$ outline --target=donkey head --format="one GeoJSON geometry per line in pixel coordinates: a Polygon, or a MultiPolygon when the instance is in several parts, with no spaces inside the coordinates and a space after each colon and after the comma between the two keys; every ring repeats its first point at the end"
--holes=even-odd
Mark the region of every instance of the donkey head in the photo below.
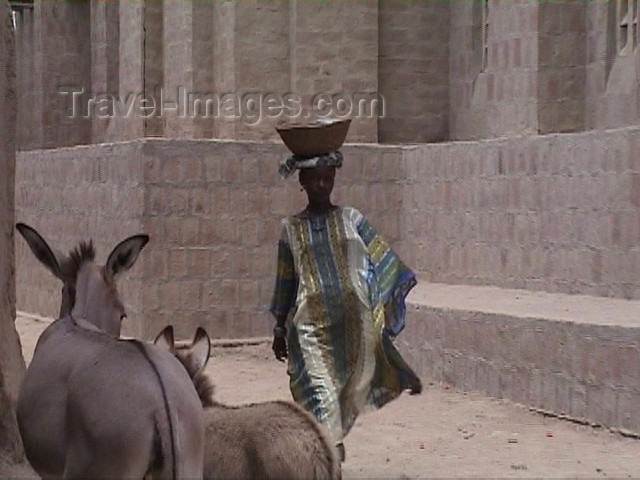
{"type": "Polygon", "coordinates": [[[184,366],[192,380],[199,396],[204,407],[209,407],[215,404],[213,398],[214,386],[209,378],[204,372],[210,356],[211,344],[210,338],[207,333],[203,328],[199,327],[196,332],[191,342],[174,342],[173,326],[166,326],[155,339],[154,344],[163,349],[170,351],[180,362],[184,366]]]}
{"type": "Polygon", "coordinates": [[[16,227],[23,237],[38,260],[42,263],[58,278],[63,282],[60,318],[70,313],[76,317],[85,319],[101,330],[116,336],[120,336],[121,322],[126,316],[123,304],[117,291],[115,282],[120,273],[125,272],[133,266],[140,252],[150,238],[146,235],[136,235],[128,238],[118,244],[110,254],[104,266],[94,264],[95,252],[92,242],[82,242],[67,255],[51,248],[34,228],[19,222],[16,227]]]}

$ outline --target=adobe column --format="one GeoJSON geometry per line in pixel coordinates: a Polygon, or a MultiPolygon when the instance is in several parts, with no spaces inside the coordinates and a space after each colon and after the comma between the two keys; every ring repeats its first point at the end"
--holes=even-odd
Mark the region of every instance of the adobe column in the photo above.
{"type": "Polygon", "coordinates": [[[15,11],[16,22],[16,55],[17,83],[20,87],[17,92],[18,98],[17,135],[17,150],[27,150],[37,148],[41,145],[42,140],[41,105],[41,99],[37,93],[41,91],[41,84],[36,84],[37,77],[35,71],[37,53],[34,49],[35,34],[34,25],[34,9],[32,4],[31,8],[23,6],[15,11]]]}
{"type": "Polygon", "coordinates": [[[235,122],[234,137],[237,139],[258,141],[277,138],[275,127],[278,121],[277,115],[286,113],[280,107],[270,112],[266,111],[268,101],[283,106],[281,102],[290,90],[290,78],[291,72],[289,34],[290,16],[290,3],[298,2],[234,2],[235,6],[233,40],[233,56],[234,86],[232,93],[241,110],[240,120],[235,122]]]}
{"type": "Polygon", "coordinates": [[[385,101],[385,117],[380,119],[378,123],[380,142],[394,143],[405,142],[427,142],[448,140],[449,134],[449,54],[450,2],[379,2],[379,90],[385,101]]]}
{"type": "Polygon", "coordinates": [[[163,2],[151,1],[140,1],[138,2],[119,2],[119,60],[118,69],[119,111],[113,120],[115,124],[110,126],[112,140],[129,140],[147,136],[162,136],[163,132],[162,118],[158,114],[159,91],[163,83],[163,2]]]}
{"type": "Polygon", "coordinates": [[[165,124],[164,136],[175,138],[211,138],[213,134],[213,117],[206,118],[205,100],[213,90],[213,38],[214,2],[165,2],[164,7],[164,72],[163,101],[166,107],[162,113],[165,124]]]}
{"type": "MultiPolygon", "coordinates": [[[[331,108],[325,103],[321,114],[332,113],[342,115],[351,109],[354,116],[358,113],[358,103],[364,97],[375,97],[378,92],[378,2],[288,2],[290,8],[291,90],[305,97],[305,108],[309,108],[322,94],[324,100],[331,100],[331,108]],[[341,97],[346,101],[340,103],[341,97]]],[[[370,116],[362,109],[359,116],[353,120],[347,141],[375,142],[378,138],[377,116],[370,116]]],[[[367,106],[367,99],[359,105],[367,106]]]]}
{"type": "Polygon", "coordinates": [[[117,113],[112,100],[119,95],[119,12],[120,2],[91,2],[91,89],[97,100],[103,100],[105,107],[94,113],[91,118],[92,128],[92,143],[99,143],[117,139],[112,131],[114,127],[110,124],[117,113]]]}
{"type": "Polygon", "coordinates": [[[35,51],[39,53],[34,60],[34,72],[37,77],[35,82],[38,89],[37,109],[41,111],[42,139],[40,145],[34,145],[33,148],[52,148],[91,143],[91,123],[87,114],[87,102],[91,96],[90,59],[90,15],[90,2],[34,2],[35,18],[35,51]]]}
{"type": "Polygon", "coordinates": [[[537,84],[538,88],[538,133],[574,132],[585,130],[586,110],[586,14],[587,2],[560,1],[562,2],[539,2],[538,7],[538,19],[539,31],[537,84]]]}

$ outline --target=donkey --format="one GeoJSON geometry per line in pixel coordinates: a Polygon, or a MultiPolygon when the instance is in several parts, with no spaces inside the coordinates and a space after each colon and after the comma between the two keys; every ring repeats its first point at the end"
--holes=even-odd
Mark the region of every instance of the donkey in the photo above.
{"type": "Polygon", "coordinates": [[[159,334],[154,343],[172,352],[184,366],[192,379],[205,410],[205,446],[204,477],[209,480],[218,479],[298,479],[302,478],[341,479],[341,465],[332,442],[323,427],[308,413],[292,402],[273,401],[235,406],[227,406],[213,399],[214,386],[204,370],[209,358],[211,346],[209,335],[200,327],[191,342],[173,342],[172,327],[168,326],[159,334]]]}
{"type": "Polygon", "coordinates": [[[174,356],[150,344],[117,338],[125,312],[114,282],[120,274],[132,267],[149,238],[146,234],[129,237],[114,248],[103,267],[94,263],[95,253],[92,243],[81,243],[66,256],[54,251],[34,229],[24,224],[18,224],[17,228],[37,258],[64,284],[61,317],[48,326],[39,338],[19,393],[17,411],[19,428],[29,462],[41,477],[70,479],[93,478],[202,478],[204,447],[203,409],[190,377],[174,356]]]}

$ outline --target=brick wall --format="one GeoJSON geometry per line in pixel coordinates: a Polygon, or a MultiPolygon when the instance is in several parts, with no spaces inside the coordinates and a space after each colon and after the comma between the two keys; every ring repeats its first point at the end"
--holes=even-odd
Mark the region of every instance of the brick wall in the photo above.
{"type": "MultiPolygon", "coordinates": [[[[147,140],[124,143],[21,153],[17,175],[17,218],[37,228],[52,245],[66,251],[80,239],[91,236],[96,240],[100,262],[115,244],[126,236],[143,231],[151,236],[151,241],[120,288],[130,314],[125,333],[152,338],[166,324],[175,324],[180,335],[191,336],[196,325],[205,325],[214,337],[243,337],[268,333],[273,323],[267,310],[273,287],[280,219],[304,208],[305,198],[295,177],[283,182],[277,175],[277,164],[286,151],[283,145],[208,141],[147,140]]],[[[396,243],[399,239],[400,190],[396,181],[402,149],[361,145],[345,147],[346,162],[336,184],[336,201],[361,209],[387,238],[396,243]]],[[[54,317],[59,310],[60,284],[37,262],[22,240],[17,239],[18,283],[18,309],[54,317]]]]}
{"type": "Polygon", "coordinates": [[[166,118],[142,119],[138,114],[109,120],[69,119],[64,114],[64,98],[56,92],[61,85],[84,86],[88,96],[93,89],[116,91],[126,98],[128,94],[153,93],[160,84],[171,97],[178,84],[197,93],[298,93],[308,101],[316,93],[380,93],[385,99],[386,118],[362,116],[354,121],[348,141],[397,143],[490,138],[524,134],[580,131],[593,128],[616,128],[637,124],[640,115],[638,35],[623,52],[619,48],[620,23],[615,13],[622,2],[560,2],[355,2],[347,3],[271,2],[171,4],[135,3],[105,5],[88,2],[77,4],[36,2],[33,12],[20,17],[20,92],[19,145],[23,150],[163,135],[170,138],[217,138],[251,140],[273,140],[276,120],[264,118],[254,126],[236,118],[177,119],[173,112],[165,111],[166,118]]]}
{"type": "MultiPolygon", "coordinates": [[[[506,287],[640,299],[640,250],[637,243],[640,233],[640,166],[634,153],[640,140],[640,127],[612,131],[405,147],[350,145],[343,149],[347,158],[336,187],[336,200],[358,207],[397,248],[400,254],[424,279],[440,282],[496,285],[506,287]]],[[[88,234],[98,239],[99,252],[105,256],[118,240],[143,230],[153,238],[130,277],[129,287],[142,279],[143,291],[133,288],[125,295],[132,311],[133,331],[153,336],[164,322],[191,326],[202,323],[213,327],[211,333],[217,337],[266,334],[270,320],[266,310],[271,294],[279,219],[304,207],[304,196],[294,178],[284,183],[276,177],[276,165],[286,149],[278,144],[150,139],[120,144],[21,153],[18,161],[16,202],[18,219],[33,224],[54,244],[66,249],[88,234]]],[[[18,241],[18,309],[48,315],[57,314],[60,287],[18,241]]]]}
{"type": "Polygon", "coordinates": [[[640,179],[637,152],[640,139],[640,128],[634,127],[615,131],[514,138],[501,140],[421,146],[406,150],[403,159],[404,173],[401,251],[424,277],[438,282],[487,284],[509,287],[640,299],[640,179]]]}
{"type": "MultiPolygon", "coordinates": [[[[637,47],[633,45],[633,39],[625,50],[621,51],[618,42],[620,27],[616,17],[617,5],[623,2],[587,2],[586,11],[587,36],[585,45],[587,50],[586,69],[586,128],[613,128],[638,124],[640,119],[640,58],[637,47]]],[[[636,42],[640,41],[640,31],[638,35],[636,42]]]]}
{"type": "MultiPolygon", "coordinates": [[[[143,64],[143,45],[144,39],[142,26],[145,20],[145,2],[119,2],[119,9],[119,93],[125,98],[130,94],[134,95],[143,92],[144,79],[143,64]]],[[[130,140],[144,136],[144,123],[139,115],[133,115],[126,117],[119,115],[113,119],[110,126],[111,134],[110,138],[114,140],[130,140]]],[[[160,26],[156,23],[156,32],[160,26]]]]}
{"type": "MultiPolygon", "coordinates": [[[[49,151],[43,150],[20,153],[16,174],[16,220],[35,227],[51,245],[66,253],[81,240],[92,238],[97,250],[97,262],[103,263],[113,247],[126,237],[141,232],[144,191],[142,182],[143,162],[140,142],[87,147],[82,146],[49,151]]],[[[59,314],[61,283],[37,261],[23,239],[19,235],[16,239],[17,287],[17,309],[55,318],[59,314]]],[[[140,334],[140,319],[142,311],[140,285],[145,257],[141,255],[139,262],[121,283],[121,291],[130,317],[135,324],[126,326],[125,331],[134,334],[140,334]]]]}
{"type": "MultiPolygon", "coordinates": [[[[109,97],[105,95],[118,95],[119,91],[119,2],[91,3],[91,90],[100,99],[109,97]]],[[[91,138],[94,143],[102,143],[109,138],[109,127],[112,122],[112,118],[100,118],[93,116],[92,121],[92,134],[91,138]]]]}
{"type": "MultiPolygon", "coordinates": [[[[215,53],[214,20],[215,7],[214,2],[195,2],[191,4],[194,9],[192,19],[193,43],[192,47],[193,69],[193,92],[203,93],[215,91],[214,79],[215,75],[214,60],[215,53]]],[[[192,138],[214,138],[214,119],[194,118],[192,138]]],[[[171,59],[165,59],[167,70],[171,68],[171,59]]]]}
{"type": "MultiPolygon", "coordinates": [[[[335,2],[331,4],[320,2],[292,2],[291,27],[292,90],[302,96],[307,106],[311,97],[316,94],[363,93],[378,93],[378,2],[335,2]]],[[[362,117],[353,120],[348,137],[349,141],[375,142],[377,138],[377,117],[362,117]]]]}
{"type": "Polygon", "coordinates": [[[586,18],[587,2],[575,2],[563,0],[556,2],[542,2],[538,6],[538,131],[542,133],[584,131],[585,127],[585,105],[587,33],[586,18]]]}
{"type": "Polygon", "coordinates": [[[90,27],[90,4],[86,2],[75,3],[61,2],[49,3],[35,2],[33,15],[29,14],[25,26],[32,32],[28,39],[21,33],[18,40],[27,40],[20,45],[22,55],[33,54],[33,63],[28,59],[21,60],[19,73],[22,92],[19,149],[46,148],[86,143],[91,141],[91,120],[79,115],[73,117],[70,112],[71,96],[60,95],[60,89],[67,87],[85,89],[85,103],[91,92],[91,74],[90,27]],[[31,131],[35,132],[34,136],[29,135],[31,131]],[[22,86],[23,78],[27,84],[22,86]],[[24,92],[28,87],[33,90],[24,92]],[[32,27],[31,18],[35,21],[32,27]]]}
{"type": "Polygon", "coordinates": [[[449,45],[450,2],[378,2],[378,89],[385,102],[385,117],[378,120],[378,141],[383,142],[427,142],[448,140],[449,136],[449,55],[456,50],[449,45]]]}
{"type": "MultiPolygon", "coordinates": [[[[164,79],[158,85],[164,89],[164,97],[169,102],[179,102],[177,88],[181,87],[191,92],[196,92],[194,81],[196,72],[195,65],[198,54],[201,62],[206,62],[208,56],[206,51],[195,52],[195,40],[193,30],[197,20],[207,20],[207,13],[205,9],[210,10],[214,6],[208,2],[197,2],[185,4],[178,2],[161,3],[165,21],[163,33],[164,37],[159,45],[160,49],[164,49],[163,63],[160,67],[160,71],[164,71],[164,79]],[[197,9],[201,15],[200,19],[196,19],[197,9]]],[[[179,109],[175,111],[167,110],[164,121],[165,132],[167,136],[178,138],[192,138],[194,134],[194,121],[190,118],[180,118],[179,109]]],[[[203,73],[212,70],[213,62],[203,64],[203,73]]]]}
{"type": "MultiPolygon", "coordinates": [[[[172,323],[178,325],[178,334],[188,336],[197,325],[210,325],[210,334],[219,338],[263,335],[270,331],[272,320],[267,312],[273,288],[277,241],[280,231],[280,218],[303,209],[306,200],[295,177],[283,182],[277,175],[277,164],[286,151],[281,145],[267,144],[181,141],[154,141],[145,144],[144,155],[146,160],[145,181],[147,192],[144,215],[145,229],[153,238],[147,256],[144,294],[145,316],[150,322],[145,328],[146,335],[153,335],[163,324],[172,323]]],[[[378,213],[371,218],[392,239],[398,239],[398,224],[389,220],[400,205],[392,188],[384,188],[375,166],[382,167],[384,149],[364,147],[344,149],[348,161],[337,182],[336,201],[378,213]]],[[[389,148],[384,154],[390,165],[398,165],[400,149],[389,148]]],[[[387,171],[389,177],[397,172],[387,171]]]]}
{"type": "Polygon", "coordinates": [[[489,2],[453,2],[450,7],[451,11],[449,78],[450,86],[450,139],[473,139],[533,133],[537,131],[537,99],[538,25],[538,2],[489,2]],[[488,29],[486,57],[483,64],[483,23],[488,29]],[[484,19],[481,11],[486,3],[489,16],[484,19]]]}
{"type": "MultiPolygon", "coordinates": [[[[235,89],[235,66],[234,68],[235,50],[234,34],[235,28],[235,16],[236,2],[213,2],[214,10],[213,30],[214,34],[213,47],[214,55],[213,66],[213,75],[214,87],[213,92],[233,92],[235,89]]],[[[235,139],[234,122],[224,118],[215,120],[213,126],[214,138],[229,139],[235,139]]]]}
{"type": "MultiPolygon", "coordinates": [[[[254,98],[259,102],[259,95],[264,96],[271,93],[283,96],[287,93],[294,90],[291,81],[295,61],[292,55],[295,50],[290,43],[290,12],[297,7],[292,2],[235,2],[235,21],[233,33],[234,91],[240,95],[255,93],[254,98]]],[[[240,121],[233,121],[235,138],[254,140],[273,139],[278,119],[270,119],[263,115],[261,121],[259,114],[248,112],[256,117],[252,119],[246,118],[240,121]]]]}
{"type": "MultiPolygon", "coordinates": [[[[526,317],[460,309],[453,305],[448,308],[434,308],[422,305],[410,305],[408,313],[411,319],[405,332],[397,339],[411,364],[426,377],[441,381],[465,391],[481,391],[493,397],[504,398],[547,412],[584,422],[640,433],[640,417],[636,406],[640,398],[639,368],[640,362],[640,336],[635,321],[617,324],[581,322],[580,315],[567,322],[537,317],[535,311],[529,312],[526,317]]],[[[628,305],[612,305],[607,308],[611,312],[623,311],[628,305]]]]}

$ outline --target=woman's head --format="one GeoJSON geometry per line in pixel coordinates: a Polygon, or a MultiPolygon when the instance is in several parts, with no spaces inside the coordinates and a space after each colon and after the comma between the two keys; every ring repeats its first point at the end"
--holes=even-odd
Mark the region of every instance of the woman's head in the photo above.
{"type": "Polygon", "coordinates": [[[332,166],[320,166],[312,168],[299,169],[299,182],[306,192],[310,203],[325,203],[330,201],[331,194],[333,190],[336,171],[336,167],[332,166]]]}

